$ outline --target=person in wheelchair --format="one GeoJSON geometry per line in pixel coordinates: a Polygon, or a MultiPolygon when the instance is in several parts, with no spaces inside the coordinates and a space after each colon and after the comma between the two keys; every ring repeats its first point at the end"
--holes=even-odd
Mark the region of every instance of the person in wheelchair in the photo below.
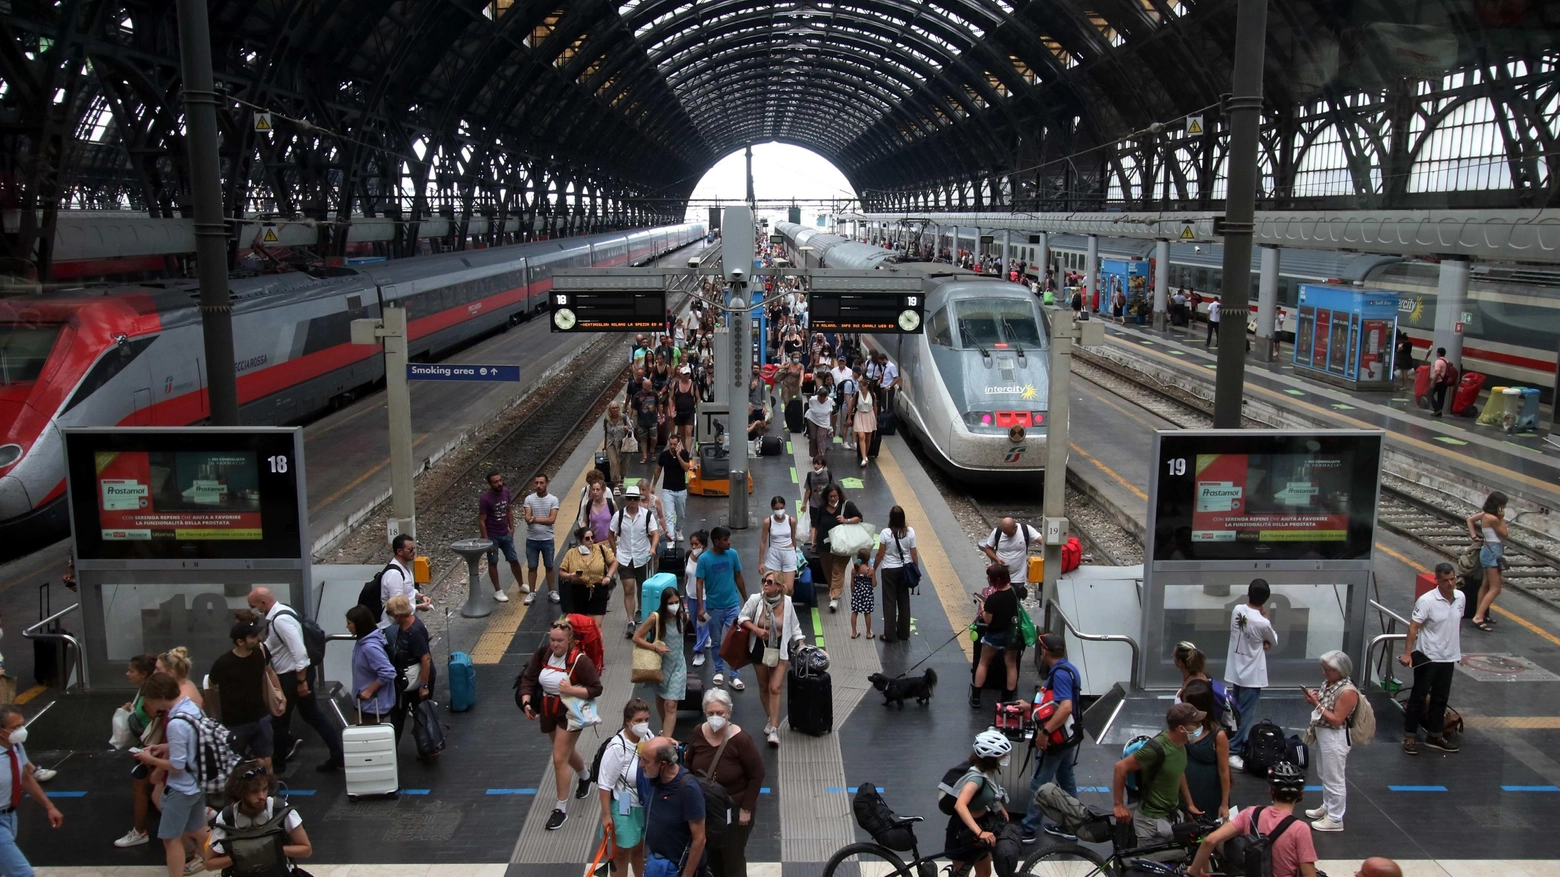
{"type": "MultiPolygon", "coordinates": [[[[1272,877],[1317,877],[1316,863],[1317,859],[1310,824],[1293,812],[1303,797],[1306,781],[1305,774],[1290,762],[1280,762],[1269,770],[1268,786],[1273,805],[1243,809],[1232,819],[1203,840],[1189,869],[1189,877],[1208,877],[1210,857],[1217,848],[1233,838],[1257,832],[1271,839],[1272,877]]],[[[1224,853],[1228,857],[1233,852],[1225,848],[1224,853]]]]}
{"type": "Polygon", "coordinates": [[[1194,803],[1184,775],[1187,763],[1186,745],[1206,732],[1203,724],[1206,714],[1189,703],[1171,706],[1166,717],[1167,729],[1116,763],[1112,781],[1113,813],[1118,822],[1132,822],[1139,847],[1173,842],[1173,824],[1180,808],[1195,818],[1203,814],[1194,803]],[[1129,807],[1126,802],[1127,778],[1136,773],[1139,801],[1129,807]]]}

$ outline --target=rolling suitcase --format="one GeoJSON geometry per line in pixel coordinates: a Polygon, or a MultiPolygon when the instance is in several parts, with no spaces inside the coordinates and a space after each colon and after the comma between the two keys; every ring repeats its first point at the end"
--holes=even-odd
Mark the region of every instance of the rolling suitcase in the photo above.
{"type": "Polygon", "coordinates": [[[671,574],[680,583],[686,571],[687,557],[686,551],[674,542],[663,542],[657,556],[657,572],[671,574]]]}
{"type": "Polygon", "coordinates": [[[773,457],[782,455],[784,451],[785,441],[779,437],[764,436],[760,442],[760,456],[773,457]]]}
{"type": "Polygon", "coordinates": [[[833,722],[832,679],[827,671],[803,674],[797,673],[795,665],[787,675],[787,703],[788,721],[792,729],[813,736],[820,736],[831,731],[833,722]]]}
{"type": "Polygon", "coordinates": [[[452,712],[464,712],[474,708],[476,697],[475,675],[473,663],[468,654],[462,651],[450,653],[447,666],[448,685],[450,696],[450,708],[452,712]]]}
{"type": "Polygon", "coordinates": [[[595,453],[594,458],[594,468],[601,472],[610,484],[613,480],[613,474],[611,470],[610,457],[605,451],[595,453]]]}
{"type": "Polygon", "coordinates": [[[389,724],[363,726],[346,727],[342,733],[345,783],[349,800],[354,800],[363,795],[396,795],[399,787],[396,739],[393,726],[389,724]]]}
{"type": "Polygon", "coordinates": [[[702,715],[703,711],[702,701],[704,688],[703,678],[695,673],[690,673],[687,678],[684,698],[678,701],[677,712],[695,712],[702,715]]]}
{"type": "Polygon", "coordinates": [[[1420,365],[1415,370],[1414,396],[1417,406],[1427,409],[1431,407],[1431,365],[1420,365]]]}
{"type": "Polygon", "coordinates": [[[887,436],[895,435],[897,428],[897,417],[891,409],[886,408],[878,414],[878,433],[887,436]]]}
{"type": "Polygon", "coordinates": [[[814,568],[810,565],[795,575],[792,598],[797,605],[811,606],[817,606],[815,585],[813,580],[814,568]]]}
{"type": "Polygon", "coordinates": [[[879,430],[873,432],[870,440],[868,452],[868,457],[874,459],[878,457],[880,452],[883,433],[879,430]]]}
{"type": "Polygon", "coordinates": [[[432,700],[421,700],[413,710],[413,735],[419,759],[427,760],[438,756],[445,748],[446,740],[443,728],[439,720],[436,706],[432,700]]]}
{"type": "Polygon", "coordinates": [[[785,408],[785,422],[787,431],[793,434],[804,432],[804,408],[801,398],[793,398],[787,401],[785,408]]]}
{"type": "Polygon", "coordinates": [[[1452,402],[1450,408],[1450,413],[1455,416],[1476,416],[1477,410],[1475,404],[1487,378],[1482,374],[1471,372],[1464,372],[1452,390],[1452,402]]]}
{"type": "Polygon", "coordinates": [[[677,577],[670,573],[661,572],[651,576],[640,585],[640,601],[637,621],[642,622],[647,618],[649,613],[659,609],[663,591],[669,588],[675,591],[678,585],[677,577]]]}

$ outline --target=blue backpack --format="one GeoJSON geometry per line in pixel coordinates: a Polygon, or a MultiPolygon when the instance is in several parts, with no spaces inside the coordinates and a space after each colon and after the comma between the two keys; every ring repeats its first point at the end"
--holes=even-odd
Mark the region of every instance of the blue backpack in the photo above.
{"type": "MultiPolygon", "coordinates": [[[[1145,770],[1141,770],[1129,772],[1125,780],[1128,803],[1133,803],[1137,801],[1150,778],[1145,770]]],[[[1139,735],[1130,740],[1123,748],[1121,757],[1125,759],[1147,746],[1163,756],[1163,750],[1160,744],[1152,737],[1145,735],[1139,735]]]]}

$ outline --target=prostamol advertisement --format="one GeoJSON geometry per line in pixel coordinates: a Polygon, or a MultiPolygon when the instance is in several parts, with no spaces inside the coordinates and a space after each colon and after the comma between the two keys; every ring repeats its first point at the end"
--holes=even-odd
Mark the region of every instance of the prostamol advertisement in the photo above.
{"type": "Polygon", "coordinates": [[[239,451],[231,452],[99,451],[95,458],[99,496],[99,524],[104,541],[168,539],[183,541],[199,539],[260,540],[263,536],[257,461],[253,452],[239,451]]]}

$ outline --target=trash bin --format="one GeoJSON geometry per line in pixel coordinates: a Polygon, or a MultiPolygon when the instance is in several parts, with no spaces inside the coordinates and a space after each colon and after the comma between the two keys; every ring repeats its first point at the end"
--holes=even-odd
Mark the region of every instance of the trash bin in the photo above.
{"type": "Polygon", "coordinates": [[[1515,417],[1515,423],[1509,431],[1537,430],[1539,426],[1539,403],[1540,390],[1533,388],[1516,388],[1520,394],[1515,417]]]}
{"type": "Polygon", "coordinates": [[[1505,407],[1503,403],[1503,395],[1509,388],[1505,386],[1495,386],[1490,389],[1490,400],[1475,422],[1480,425],[1499,426],[1503,425],[1505,414],[1505,407]]]}
{"type": "MultiPolygon", "coordinates": [[[[1502,395],[1503,406],[1500,423],[1507,432],[1512,432],[1515,427],[1516,420],[1521,404],[1521,388],[1504,388],[1502,395]]],[[[1490,401],[1496,401],[1493,393],[1490,401]]],[[[1490,407],[1495,407],[1493,403],[1490,407]]]]}

